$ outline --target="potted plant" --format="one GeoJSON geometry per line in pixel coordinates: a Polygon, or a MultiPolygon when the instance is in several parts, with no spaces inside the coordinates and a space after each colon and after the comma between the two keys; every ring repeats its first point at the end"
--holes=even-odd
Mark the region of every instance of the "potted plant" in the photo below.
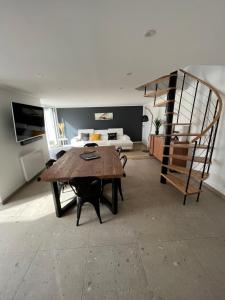
{"type": "Polygon", "coordinates": [[[155,134],[158,135],[159,133],[159,128],[161,127],[162,123],[161,119],[157,118],[156,118],[153,123],[155,127],[155,134]]]}

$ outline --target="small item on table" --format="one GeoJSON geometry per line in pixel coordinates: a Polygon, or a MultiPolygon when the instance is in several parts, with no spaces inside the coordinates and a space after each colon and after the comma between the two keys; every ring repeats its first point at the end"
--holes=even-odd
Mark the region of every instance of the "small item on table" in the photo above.
{"type": "Polygon", "coordinates": [[[101,157],[99,153],[95,151],[91,151],[93,152],[84,153],[86,152],[81,153],[80,156],[81,158],[87,161],[87,160],[91,160],[100,158],[101,157]]]}

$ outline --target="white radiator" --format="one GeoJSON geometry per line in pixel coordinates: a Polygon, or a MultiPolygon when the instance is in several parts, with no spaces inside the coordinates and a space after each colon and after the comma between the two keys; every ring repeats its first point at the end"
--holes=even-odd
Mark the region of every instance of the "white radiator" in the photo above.
{"type": "Polygon", "coordinates": [[[26,181],[29,181],[35,176],[42,170],[43,170],[45,166],[44,155],[42,150],[37,150],[39,151],[34,151],[21,157],[20,158],[21,163],[24,175],[26,181]]]}

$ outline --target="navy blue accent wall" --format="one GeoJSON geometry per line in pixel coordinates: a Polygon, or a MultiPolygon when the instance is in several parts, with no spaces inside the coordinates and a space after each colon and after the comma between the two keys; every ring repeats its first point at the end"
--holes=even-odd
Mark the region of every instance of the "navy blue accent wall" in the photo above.
{"type": "Polygon", "coordinates": [[[77,136],[78,129],[98,129],[119,128],[123,128],[125,134],[129,135],[132,141],[142,141],[142,124],[143,106],[121,106],[119,107],[99,107],[77,108],[58,108],[57,111],[59,122],[64,121],[65,125],[65,135],[69,140],[75,136],[77,136]],[[102,121],[96,121],[94,114],[96,113],[100,113],[103,112],[113,112],[113,120],[102,121]]]}

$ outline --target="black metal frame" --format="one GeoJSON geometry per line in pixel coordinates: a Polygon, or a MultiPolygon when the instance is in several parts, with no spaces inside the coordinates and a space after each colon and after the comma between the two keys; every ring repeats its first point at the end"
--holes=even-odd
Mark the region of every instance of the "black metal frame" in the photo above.
{"type": "Polygon", "coordinates": [[[195,91],[193,102],[191,114],[190,119],[189,132],[190,134],[192,120],[193,116],[194,109],[195,107],[195,103],[198,90],[199,81],[197,81],[195,91]]]}
{"type": "Polygon", "coordinates": [[[180,97],[179,105],[178,109],[177,122],[178,124],[180,110],[181,106],[181,103],[183,94],[183,90],[186,76],[186,74],[184,74],[183,77],[182,85],[180,97]]]}
{"type": "MultiPolygon", "coordinates": [[[[209,92],[208,99],[204,115],[202,126],[201,133],[202,133],[204,128],[206,117],[208,111],[208,107],[210,102],[212,90],[210,88],[209,92]]],[[[201,136],[199,140],[199,146],[201,143],[201,136]]]]}
{"type": "Polygon", "coordinates": [[[186,203],[187,194],[190,180],[191,176],[192,169],[194,161],[196,151],[197,145],[197,141],[195,141],[195,145],[193,150],[191,163],[190,165],[189,172],[187,180],[185,192],[186,192],[185,197],[184,195],[183,205],[187,204],[186,203]]]}
{"type": "MultiPolygon", "coordinates": [[[[68,210],[77,205],[77,201],[76,197],[64,206],[62,207],[60,199],[61,190],[60,189],[57,182],[50,182],[52,190],[53,198],[55,209],[56,216],[60,218],[61,217],[65,214],[68,210]]],[[[107,206],[113,214],[117,214],[118,212],[118,182],[119,178],[115,178],[113,179],[112,180],[112,200],[110,201],[104,196],[102,196],[101,202],[107,206]]]]}
{"type": "MultiPolygon", "coordinates": [[[[164,147],[162,164],[164,165],[168,165],[169,161],[169,157],[167,157],[169,154],[169,147],[171,140],[173,118],[174,106],[175,100],[176,92],[177,78],[178,72],[176,71],[172,73],[171,72],[170,76],[168,88],[174,88],[170,90],[169,91],[167,95],[167,100],[172,102],[167,102],[167,112],[169,112],[169,114],[167,114],[166,121],[167,125],[166,126],[166,133],[164,147]],[[170,100],[174,100],[174,101],[173,101],[170,100]]],[[[163,166],[162,165],[161,172],[163,174],[167,174],[167,168],[163,166]]],[[[165,177],[161,176],[160,181],[160,182],[164,184],[167,182],[166,181],[165,177]]]]}
{"type": "Polygon", "coordinates": [[[154,107],[156,103],[156,98],[157,98],[156,94],[158,90],[158,84],[156,82],[155,91],[154,103],[154,107]]]}
{"type": "MultiPolygon", "coordinates": [[[[201,181],[200,180],[199,190],[201,190],[202,185],[204,177],[206,166],[208,163],[207,171],[206,173],[208,174],[211,163],[211,161],[213,153],[215,141],[216,136],[218,127],[219,119],[216,124],[216,128],[215,133],[214,131],[214,127],[215,125],[213,125],[210,131],[210,133],[207,150],[206,153],[204,164],[202,172],[201,181]],[[212,136],[213,138],[213,146],[211,149],[211,144],[212,136]],[[210,156],[208,160],[208,157],[210,151],[210,156]],[[213,132],[214,132],[214,136],[213,137],[213,132]]],[[[217,101],[214,113],[214,118],[216,117],[218,105],[218,99],[217,101]]],[[[197,198],[197,202],[199,201],[200,193],[199,191],[197,198]]]]}

